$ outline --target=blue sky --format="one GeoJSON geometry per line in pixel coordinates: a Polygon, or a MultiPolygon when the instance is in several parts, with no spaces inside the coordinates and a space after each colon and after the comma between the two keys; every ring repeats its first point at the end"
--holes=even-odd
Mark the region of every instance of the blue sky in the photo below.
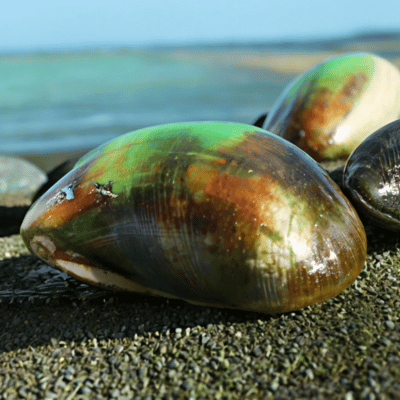
{"type": "Polygon", "coordinates": [[[115,0],[111,1],[95,0],[71,0],[60,2],[56,0],[13,0],[3,2],[0,14],[0,51],[74,48],[92,46],[161,44],[226,41],[231,40],[256,40],[335,37],[353,33],[366,32],[372,29],[400,29],[400,0],[333,0],[329,1],[317,0],[243,0],[115,0]]]}

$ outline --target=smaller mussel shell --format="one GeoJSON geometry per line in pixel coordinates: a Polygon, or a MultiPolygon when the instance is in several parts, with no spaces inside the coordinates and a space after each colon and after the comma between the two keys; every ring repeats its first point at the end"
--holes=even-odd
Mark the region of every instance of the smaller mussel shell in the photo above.
{"type": "Polygon", "coordinates": [[[39,199],[27,214],[21,228],[22,237],[31,251],[48,263],[87,282],[109,288],[180,298],[197,304],[273,313],[294,310],[323,301],[338,294],[353,282],[363,267],[366,255],[366,234],[356,212],[345,196],[316,162],[291,143],[253,126],[230,123],[204,122],[198,123],[174,124],[148,128],[121,136],[86,155],[76,164],[75,168],[39,199]]]}
{"type": "Polygon", "coordinates": [[[400,119],[383,127],[371,135],[365,140],[353,151],[346,164],[343,179],[343,183],[346,193],[351,199],[355,207],[375,223],[391,230],[400,230],[400,119]]]}
{"type": "Polygon", "coordinates": [[[369,135],[381,127],[399,118],[400,114],[400,73],[396,67],[386,60],[374,55],[361,53],[341,56],[330,59],[318,65],[307,71],[290,84],[272,107],[262,127],[267,130],[292,142],[318,161],[341,159],[346,159],[355,148],[369,135]]]}

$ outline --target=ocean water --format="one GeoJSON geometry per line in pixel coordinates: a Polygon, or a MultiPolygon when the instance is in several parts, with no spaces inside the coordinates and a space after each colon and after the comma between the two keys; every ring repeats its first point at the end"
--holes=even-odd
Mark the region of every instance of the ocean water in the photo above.
{"type": "Polygon", "coordinates": [[[121,134],[144,127],[172,122],[213,120],[251,123],[262,113],[268,110],[292,77],[271,72],[204,61],[200,57],[187,60],[177,59],[167,51],[149,51],[54,53],[31,53],[26,55],[0,57],[0,154],[27,154],[70,151],[94,147],[121,134]]]}

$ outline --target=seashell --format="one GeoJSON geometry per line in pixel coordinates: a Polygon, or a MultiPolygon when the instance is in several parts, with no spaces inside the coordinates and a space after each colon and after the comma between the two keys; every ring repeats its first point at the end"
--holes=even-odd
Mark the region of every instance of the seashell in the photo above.
{"type": "Polygon", "coordinates": [[[383,127],[371,135],[358,146],[349,157],[344,170],[343,183],[345,189],[354,204],[360,211],[377,224],[392,230],[400,230],[400,119],[383,127]]]}
{"type": "Polygon", "coordinates": [[[360,53],[336,57],[317,65],[300,76],[289,85],[275,103],[262,126],[265,129],[294,143],[318,161],[340,159],[345,159],[369,134],[400,117],[400,74],[397,68],[389,62],[377,56],[360,53]]]}
{"type": "Polygon", "coordinates": [[[205,122],[174,124],[149,128],[126,134],[92,151],[78,161],[75,168],[40,198],[27,214],[21,228],[22,237],[30,250],[47,263],[86,282],[108,288],[178,298],[197,304],[273,313],[294,310],[323,301],[338,294],[353,282],[363,267],[366,256],[366,236],[363,226],[351,204],[318,164],[289,142],[253,126],[233,123],[205,122]]]}
{"type": "Polygon", "coordinates": [[[78,158],[73,158],[65,161],[53,168],[47,175],[47,182],[40,187],[34,195],[32,201],[33,202],[37,200],[40,197],[51,187],[67,173],[72,169],[78,160],[78,158]]]}
{"type": "Polygon", "coordinates": [[[45,173],[33,164],[21,158],[2,155],[0,155],[0,195],[17,195],[21,197],[26,197],[33,196],[36,190],[47,181],[47,177],[45,173]]]}
{"type": "MultiPolygon", "coordinates": [[[[68,160],[57,166],[47,174],[47,175],[34,165],[23,160],[12,157],[4,157],[0,156],[0,201],[2,197],[1,188],[4,178],[6,185],[2,185],[8,190],[4,199],[8,199],[10,194],[16,195],[18,192],[18,197],[26,195],[28,201],[33,194],[32,202],[34,202],[52,186],[63,176],[72,169],[78,159],[74,159],[68,160]],[[5,164],[9,172],[2,169],[5,164]]],[[[29,208],[29,205],[14,205],[15,199],[5,206],[0,205],[0,221],[3,221],[0,225],[0,237],[13,235],[20,233],[20,227],[25,215],[29,208]]]]}

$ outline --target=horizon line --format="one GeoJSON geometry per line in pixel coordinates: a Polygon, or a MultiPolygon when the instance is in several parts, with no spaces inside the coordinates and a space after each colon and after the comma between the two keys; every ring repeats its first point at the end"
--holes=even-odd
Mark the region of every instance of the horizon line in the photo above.
{"type": "Polygon", "coordinates": [[[256,46],[271,47],[288,46],[301,44],[303,45],[334,44],[338,42],[353,41],[359,41],[363,42],[368,41],[383,40],[387,41],[394,40],[400,40],[400,30],[388,29],[376,29],[368,31],[362,30],[341,35],[314,36],[292,37],[268,38],[219,38],[214,40],[204,39],[199,39],[179,40],[172,42],[155,41],[134,43],[114,42],[93,42],[66,44],[29,46],[9,47],[5,46],[0,48],[0,55],[16,55],[30,53],[40,53],[94,51],[129,50],[166,49],[171,49],[197,47],[213,47],[256,46]]]}

